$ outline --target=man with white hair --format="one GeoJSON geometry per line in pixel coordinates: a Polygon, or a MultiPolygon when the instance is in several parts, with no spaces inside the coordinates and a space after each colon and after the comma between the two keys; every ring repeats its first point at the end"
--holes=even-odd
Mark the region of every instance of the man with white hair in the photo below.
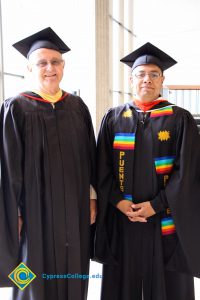
{"type": "MultiPolygon", "coordinates": [[[[5,101],[1,110],[0,143],[1,167],[0,227],[0,286],[9,286],[12,282],[7,276],[22,262],[37,276],[25,289],[14,288],[13,300],[85,300],[87,296],[87,288],[89,275],[90,244],[91,240],[91,224],[95,223],[96,211],[96,202],[93,187],[95,187],[95,140],[91,118],[87,107],[80,97],[61,90],[60,86],[65,64],[62,54],[70,50],[67,46],[52,29],[48,27],[12,45],[28,59],[28,69],[34,80],[34,86],[32,90],[23,92],[5,101]],[[18,218],[20,230],[20,243],[18,237],[18,218]]],[[[18,269],[19,273],[14,273],[12,280],[20,286],[33,279],[29,277],[30,271],[18,269]]]]}

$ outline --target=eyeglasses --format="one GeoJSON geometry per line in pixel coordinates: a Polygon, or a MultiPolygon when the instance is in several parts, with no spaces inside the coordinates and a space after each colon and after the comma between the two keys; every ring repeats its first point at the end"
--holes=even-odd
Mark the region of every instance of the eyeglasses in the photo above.
{"type": "Polygon", "coordinates": [[[48,66],[48,64],[51,64],[51,66],[60,66],[64,61],[61,59],[54,59],[49,61],[45,60],[42,60],[38,61],[35,65],[39,68],[44,68],[48,66]]]}
{"type": "Polygon", "coordinates": [[[134,72],[134,76],[140,79],[142,79],[146,77],[147,75],[153,80],[155,80],[162,76],[162,74],[158,72],[155,71],[147,73],[142,71],[139,72],[135,73],[134,72]]]}

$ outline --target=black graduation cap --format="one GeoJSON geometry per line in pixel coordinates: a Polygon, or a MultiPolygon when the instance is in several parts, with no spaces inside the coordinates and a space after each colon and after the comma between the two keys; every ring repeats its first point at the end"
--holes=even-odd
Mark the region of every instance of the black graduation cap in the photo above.
{"type": "Polygon", "coordinates": [[[27,58],[29,58],[30,54],[34,51],[41,48],[53,49],[63,54],[69,51],[70,51],[70,49],[61,39],[50,27],[48,27],[32,35],[27,37],[20,41],[13,44],[13,47],[17,49],[21,54],[27,58]]]}
{"type": "Polygon", "coordinates": [[[133,69],[140,65],[150,64],[154,64],[156,65],[163,71],[169,68],[175,64],[177,63],[174,59],[158,48],[152,44],[148,42],[125,57],[120,60],[122,62],[126,64],[133,69]]]}

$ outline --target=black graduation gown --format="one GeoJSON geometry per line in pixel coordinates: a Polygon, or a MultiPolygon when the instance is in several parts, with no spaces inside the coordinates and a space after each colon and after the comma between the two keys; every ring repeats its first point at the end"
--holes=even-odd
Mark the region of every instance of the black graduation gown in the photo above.
{"type": "Polygon", "coordinates": [[[0,133],[1,177],[0,222],[0,286],[15,286],[13,300],[81,300],[86,299],[88,280],[76,279],[80,275],[86,276],[89,272],[90,246],[90,196],[89,191],[91,183],[95,188],[95,139],[90,115],[88,110],[81,98],[64,92],[62,98],[55,104],[48,103],[38,95],[30,92],[26,92],[8,100],[2,105],[0,133]],[[16,287],[7,276],[20,262],[24,262],[37,277],[31,284],[22,291],[16,287]],[[18,238],[18,207],[20,208],[23,221],[22,237],[19,245],[18,238]],[[46,274],[71,276],[71,279],[59,279],[45,280],[46,274]]]}
{"type": "MultiPolygon", "coordinates": [[[[98,139],[98,196],[99,202],[95,252],[95,260],[103,263],[102,300],[114,299],[119,300],[194,300],[194,288],[192,275],[200,277],[200,240],[199,236],[200,216],[200,139],[196,125],[190,113],[176,106],[171,107],[172,114],[151,115],[150,112],[144,115],[139,109],[129,103],[120,107],[112,109],[107,113],[103,119],[98,139]],[[116,203],[125,198],[121,188],[121,181],[124,181],[125,192],[131,195],[136,203],[150,200],[161,211],[149,219],[147,223],[131,222],[120,211],[115,208],[116,203]],[[120,161],[120,154],[116,157],[114,140],[118,133],[135,134],[135,145],[133,150],[128,152],[124,168],[124,161],[120,161]],[[175,157],[173,168],[166,185],[163,185],[163,175],[156,174],[155,158],[161,155],[175,157]],[[162,236],[161,227],[162,216],[165,212],[165,207],[170,207],[176,229],[172,234],[162,236]],[[120,174],[119,169],[125,168],[124,174],[120,174]],[[164,210],[160,209],[164,204],[164,210]]],[[[153,107],[152,112],[170,105],[166,102],[153,107]]]]}

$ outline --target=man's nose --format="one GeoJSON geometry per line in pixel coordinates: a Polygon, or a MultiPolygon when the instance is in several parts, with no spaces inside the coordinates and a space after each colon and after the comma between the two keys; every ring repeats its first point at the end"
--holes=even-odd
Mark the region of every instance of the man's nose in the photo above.
{"type": "Polygon", "coordinates": [[[146,73],[143,79],[144,82],[152,82],[152,80],[150,74],[147,73],[147,75],[146,73]]]}
{"type": "Polygon", "coordinates": [[[48,61],[50,62],[47,62],[46,69],[50,69],[54,67],[53,66],[52,62],[48,61]]]}

